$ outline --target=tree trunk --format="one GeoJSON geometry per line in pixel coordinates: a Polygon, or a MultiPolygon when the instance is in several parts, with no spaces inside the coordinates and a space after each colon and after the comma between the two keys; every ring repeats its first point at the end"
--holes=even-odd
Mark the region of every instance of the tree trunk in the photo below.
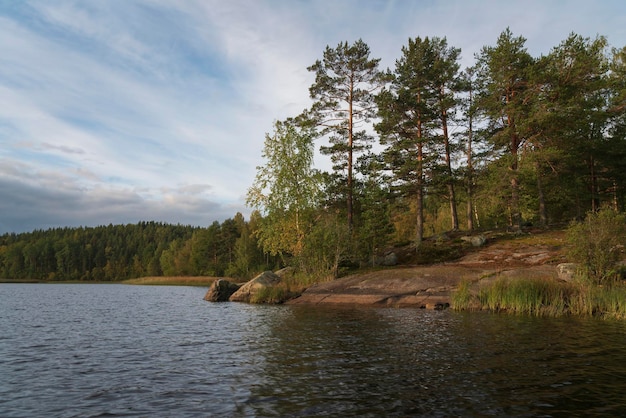
{"type": "Polygon", "coordinates": [[[591,210],[596,213],[599,209],[598,188],[597,183],[597,179],[595,171],[595,161],[592,154],[589,159],[590,177],[591,201],[591,210]]]}
{"type": "Polygon", "coordinates": [[[542,185],[540,169],[540,164],[536,161],[535,167],[537,178],[538,197],[539,209],[540,227],[547,227],[547,216],[546,209],[545,198],[542,185]]]}
{"type": "MultiPolygon", "coordinates": [[[[417,219],[416,220],[416,237],[415,241],[416,249],[420,246],[423,240],[424,223],[423,208],[423,158],[423,147],[422,138],[423,136],[421,115],[419,115],[417,122],[417,134],[418,160],[417,187],[416,210],[417,219]]],[[[421,102],[421,96],[418,92],[418,103],[421,102]]]]}
{"type": "Polygon", "coordinates": [[[348,175],[347,184],[347,218],[350,235],[352,235],[353,227],[353,154],[353,93],[353,83],[351,79],[350,91],[348,103],[349,107],[348,122],[348,170],[347,177],[348,175]]]}
{"type": "Polygon", "coordinates": [[[511,174],[510,182],[511,188],[511,215],[510,226],[520,231],[522,221],[521,217],[519,193],[519,173],[518,152],[520,141],[518,134],[514,131],[516,130],[514,120],[509,114],[508,119],[508,126],[511,131],[510,143],[511,163],[509,167],[511,174]]]}
{"type": "Polygon", "coordinates": [[[468,141],[466,158],[467,156],[467,176],[466,180],[467,202],[466,213],[467,227],[470,232],[474,229],[473,205],[473,154],[472,150],[473,132],[473,116],[472,112],[473,96],[473,90],[470,82],[469,97],[468,120],[468,141]]]}
{"type": "Polygon", "coordinates": [[[417,186],[416,209],[416,213],[417,217],[416,222],[416,237],[415,244],[417,249],[420,246],[423,240],[424,223],[423,208],[423,147],[420,137],[420,141],[418,144],[418,173],[417,186]]]}
{"type": "Polygon", "coordinates": [[[521,230],[521,215],[519,205],[519,180],[517,176],[517,169],[512,168],[513,173],[510,181],[511,187],[511,194],[510,217],[510,226],[517,230],[521,230]]]}
{"type": "Polygon", "coordinates": [[[451,165],[451,153],[448,133],[447,118],[447,112],[441,103],[441,113],[442,127],[445,150],[445,158],[447,174],[448,179],[447,180],[448,196],[450,208],[451,222],[451,226],[454,231],[458,230],[459,228],[456,200],[453,175],[451,165]]]}

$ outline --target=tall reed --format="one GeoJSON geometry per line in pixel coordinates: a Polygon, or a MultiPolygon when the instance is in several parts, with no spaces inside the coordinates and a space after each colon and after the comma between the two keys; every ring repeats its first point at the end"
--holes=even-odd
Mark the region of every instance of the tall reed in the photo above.
{"type": "Polygon", "coordinates": [[[452,298],[452,307],[457,310],[479,310],[538,316],[560,316],[564,315],[599,316],[610,318],[626,319],[626,286],[620,282],[609,286],[598,286],[581,283],[567,283],[546,279],[512,279],[500,278],[491,284],[473,291],[469,283],[462,282],[452,298]]]}

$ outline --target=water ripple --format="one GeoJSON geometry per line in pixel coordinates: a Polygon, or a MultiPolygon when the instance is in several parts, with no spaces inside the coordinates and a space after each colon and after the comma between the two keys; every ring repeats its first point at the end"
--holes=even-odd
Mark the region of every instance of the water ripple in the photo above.
{"type": "Polygon", "coordinates": [[[624,323],[589,319],[543,319],[402,309],[320,308],[207,303],[201,300],[205,289],[181,287],[136,287],[116,285],[0,285],[0,417],[56,416],[60,417],[149,416],[399,416],[593,416],[622,415],[626,410],[626,329],[624,323]]]}

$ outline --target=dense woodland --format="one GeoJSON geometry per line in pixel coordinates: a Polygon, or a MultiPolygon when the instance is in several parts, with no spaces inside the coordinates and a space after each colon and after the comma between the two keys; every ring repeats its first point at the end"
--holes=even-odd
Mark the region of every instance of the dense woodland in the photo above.
{"type": "Polygon", "coordinates": [[[283,121],[275,121],[273,133],[266,133],[262,164],[247,195],[247,204],[255,210],[248,221],[239,213],[232,219],[203,228],[147,222],[134,225],[58,229],[0,236],[0,278],[114,280],[151,275],[224,275],[246,278],[262,270],[291,264],[308,277],[323,278],[338,275],[340,266],[374,263],[377,256],[391,246],[409,245],[418,253],[427,237],[454,230],[467,231],[504,227],[516,231],[529,224],[539,227],[566,224],[604,206],[624,211],[626,178],[626,47],[612,49],[604,37],[585,38],[573,33],[547,54],[535,58],[527,52],[524,38],[505,29],[495,43],[477,53],[473,67],[460,69],[461,51],[440,37],[409,39],[392,69],[382,70],[363,40],[325,48],[322,58],[308,68],[316,77],[309,90],[312,107],[283,121]],[[315,147],[332,161],[332,171],[324,172],[313,166],[315,147]]]}

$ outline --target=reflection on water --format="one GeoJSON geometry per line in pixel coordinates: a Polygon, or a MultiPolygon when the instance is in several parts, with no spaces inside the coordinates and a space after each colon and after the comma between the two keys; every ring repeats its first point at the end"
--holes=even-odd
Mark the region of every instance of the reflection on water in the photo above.
{"type": "Polygon", "coordinates": [[[569,416],[576,414],[603,416],[626,413],[626,341],[624,324],[590,319],[543,319],[479,314],[389,309],[315,309],[298,307],[271,324],[272,344],[267,351],[263,384],[255,385],[253,393],[254,411],[259,415],[297,415],[412,416],[569,416]]]}
{"type": "Polygon", "coordinates": [[[0,417],[60,416],[530,416],[613,416],[626,414],[626,323],[578,318],[547,319],[406,309],[257,306],[231,303],[213,304],[202,301],[205,289],[180,287],[136,287],[113,285],[0,285],[0,417]]]}

